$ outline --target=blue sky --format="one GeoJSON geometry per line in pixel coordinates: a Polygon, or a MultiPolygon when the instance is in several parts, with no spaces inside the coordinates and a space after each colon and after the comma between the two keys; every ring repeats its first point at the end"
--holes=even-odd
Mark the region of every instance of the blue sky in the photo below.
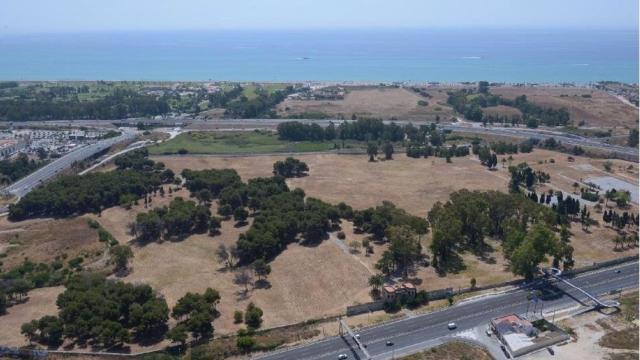
{"type": "Polygon", "coordinates": [[[188,30],[242,28],[333,28],[354,27],[358,28],[445,27],[525,27],[548,28],[552,27],[591,28],[638,28],[638,0],[632,0],[280,0],[33,0],[0,0],[0,33],[29,33],[131,30],[188,30]]]}

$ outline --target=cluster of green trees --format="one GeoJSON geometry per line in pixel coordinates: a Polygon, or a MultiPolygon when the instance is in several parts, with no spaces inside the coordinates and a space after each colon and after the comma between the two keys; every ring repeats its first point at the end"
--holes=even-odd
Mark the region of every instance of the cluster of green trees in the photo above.
{"type": "Polygon", "coordinates": [[[621,214],[616,213],[612,210],[605,210],[602,217],[605,224],[608,224],[621,230],[627,227],[633,226],[638,227],[640,223],[639,215],[634,215],[626,211],[621,214]]]}
{"type": "Polygon", "coordinates": [[[18,203],[9,206],[9,218],[14,221],[35,217],[64,217],[91,212],[99,213],[104,209],[118,204],[125,205],[136,201],[140,198],[158,190],[162,184],[174,182],[174,172],[165,168],[164,164],[147,159],[148,152],[144,149],[130,152],[115,159],[118,170],[109,172],[93,173],[82,176],[77,175],[63,176],[35,189],[22,198],[18,203]]]}
{"type": "Polygon", "coordinates": [[[290,94],[294,92],[293,86],[288,86],[284,89],[271,92],[261,88],[256,89],[257,97],[250,99],[244,96],[237,99],[230,101],[226,104],[225,116],[235,118],[255,118],[262,117],[277,118],[277,114],[273,109],[273,107],[285,99],[290,94]]]}
{"type": "Polygon", "coordinates": [[[187,333],[190,332],[193,338],[207,338],[213,335],[214,329],[212,322],[220,315],[216,307],[220,301],[221,297],[217,290],[208,287],[203,294],[193,293],[189,292],[177,301],[176,305],[172,309],[171,316],[178,321],[178,324],[167,333],[166,337],[174,342],[178,342],[184,345],[188,337],[187,333]]]}
{"type": "Polygon", "coordinates": [[[385,232],[386,238],[389,243],[389,248],[383,252],[382,256],[376,264],[376,268],[386,275],[390,275],[397,271],[401,273],[405,278],[408,277],[409,271],[423,258],[422,249],[417,232],[411,227],[404,224],[399,226],[389,226],[385,232]]]}
{"type": "Polygon", "coordinates": [[[125,170],[90,174],[82,176],[75,175],[64,176],[33,190],[25,196],[17,203],[9,206],[9,218],[14,221],[35,217],[64,217],[91,212],[99,213],[104,209],[133,199],[137,199],[151,192],[169,179],[163,178],[162,173],[125,170]]]}
{"type": "Polygon", "coordinates": [[[527,188],[531,188],[537,183],[544,183],[550,181],[550,174],[540,171],[536,171],[531,168],[527,163],[521,163],[516,166],[510,166],[509,169],[510,175],[511,177],[509,185],[509,191],[515,193],[520,192],[520,186],[523,185],[527,188]]]}
{"type": "Polygon", "coordinates": [[[352,212],[351,208],[345,205],[333,206],[315,198],[305,198],[304,190],[298,189],[291,191],[286,191],[263,198],[259,206],[259,211],[255,212],[253,224],[246,233],[240,235],[237,246],[241,262],[250,263],[259,259],[271,259],[284,250],[288,244],[297,240],[298,236],[302,236],[302,243],[316,243],[326,238],[327,232],[336,227],[339,223],[340,218],[348,216],[352,212]]]}
{"type": "Polygon", "coordinates": [[[80,262],[77,258],[69,262],[69,266],[65,267],[64,258],[57,257],[52,263],[35,263],[27,259],[21,264],[6,271],[0,271],[0,314],[3,314],[7,307],[16,301],[20,301],[31,289],[44,287],[61,285],[76,270],[81,270],[80,262]]]}
{"type": "Polygon", "coordinates": [[[331,122],[325,129],[316,124],[305,124],[297,121],[285,122],[278,125],[278,134],[280,139],[292,141],[319,141],[339,139],[344,140],[373,141],[379,140],[393,142],[403,141],[406,130],[406,126],[401,126],[394,123],[388,124],[384,124],[382,120],[376,119],[359,119],[356,121],[340,123],[337,127],[331,122]]]}
{"type": "Polygon", "coordinates": [[[0,183],[7,184],[14,182],[36,170],[46,164],[46,161],[38,161],[31,159],[25,154],[21,153],[14,159],[7,159],[0,161],[0,183]]]}
{"type": "Polygon", "coordinates": [[[136,218],[135,226],[132,229],[138,241],[145,243],[158,240],[162,237],[165,239],[182,239],[192,234],[205,232],[210,228],[211,216],[210,210],[205,205],[199,205],[192,201],[186,200],[180,197],[175,197],[168,206],[156,208],[146,213],[139,213],[136,218]]]}
{"type": "Polygon", "coordinates": [[[110,94],[101,99],[85,101],[53,99],[53,95],[49,97],[42,96],[32,99],[24,99],[20,97],[0,100],[0,119],[7,121],[23,121],[69,119],[119,119],[133,117],[154,116],[168,113],[170,109],[166,99],[147,95],[143,95],[131,90],[117,89],[110,94]]]}
{"type": "Polygon", "coordinates": [[[498,161],[496,153],[492,153],[489,147],[485,146],[482,147],[478,147],[473,149],[475,154],[476,149],[477,150],[477,154],[481,164],[486,166],[490,169],[496,168],[498,161]]]}
{"type": "Polygon", "coordinates": [[[326,237],[326,233],[337,224],[341,217],[351,216],[353,210],[344,204],[333,206],[313,198],[305,198],[304,192],[300,188],[290,192],[283,177],[259,178],[250,179],[245,185],[233,169],[211,169],[199,171],[186,170],[181,174],[187,179],[186,188],[199,195],[202,191],[208,191],[213,199],[218,199],[219,211],[220,215],[237,217],[241,211],[243,217],[249,216],[245,208],[253,210],[254,221],[248,231],[240,235],[237,244],[237,255],[241,263],[249,264],[260,259],[268,260],[280,253],[288,244],[297,240],[300,234],[305,242],[317,242],[326,237]]]}
{"type": "Polygon", "coordinates": [[[376,238],[380,240],[384,239],[388,227],[393,226],[407,226],[417,234],[426,234],[428,231],[428,224],[425,219],[409,214],[404,210],[395,206],[392,202],[387,201],[383,201],[382,205],[372,208],[353,212],[353,222],[355,227],[360,231],[372,234],[376,238]]]}
{"type": "Polygon", "coordinates": [[[443,272],[459,268],[462,261],[455,251],[459,249],[466,249],[476,252],[482,252],[486,247],[484,240],[485,236],[491,236],[505,242],[511,233],[516,230],[526,233],[532,224],[539,224],[551,228],[556,225],[556,217],[553,211],[549,208],[533,202],[519,194],[507,194],[495,191],[484,192],[461,190],[450,194],[450,200],[443,204],[438,201],[428,213],[428,219],[432,229],[432,243],[430,247],[432,255],[432,264],[438,271],[443,272]]]}
{"type": "Polygon", "coordinates": [[[304,162],[299,160],[292,157],[288,157],[283,161],[278,161],[274,163],[273,168],[273,174],[276,175],[281,176],[285,178],[298,177],[304,176],[309,170],[308,165],[304,162]]]}
{"type": "Polygon", "coordinates": [[[500,105],[508,106],[517,108],[522,113],[522,117],[516,116],[511,118],[512,124],[526,124],[530,127],[536,127],[540,124],[551,126],[564,126],[570,123],[570,116],[568,111],[564,108],[558,109],[544,107],[528,101],[525,95],[518,96],[513,100],[503,98],[497,95],[491,94],[488,87],[479,86],[477,90],[471,89],[463,89],[449,92],[447,102],[458,112],[464,115],[467,119],[477,122],[493,122],[506,120],[506,118],[502,118],[495,116],[485,115],[482,109],[488,107],[500,105]]]}
{"type": "Polygon", "coordinates": [[[606,206],[608,203],[608,201],[614,201],[619,208],[626,208],[631,200],[631,195],[629,191],[623,190],[616,190],[616,188],[605,191],[606,206]]]}
{"type": "Polygon", "coordinates": [[[414,142],[410,144],[406,147],[406,156],[413,158],[418,158],[422,157],[427,158],[430,156],[445,158],[460,157],[469,156],[469,147],[465,146],[458,146],[454,144],[449,147],[441,146],[433,147],[429,145],[421,145],[414,142]]]}
{"type": "Polygon", "coordinates": [[[169,310],[165,300],[158,296],[149,285],[135,285],[106,279],[104,275],[96,273],[81,273],[71,277],[67,282],[65,291],[59,295],[56,303],[59,310],[58,317],[51,316],[23,324],[21,330],[26,337],[33,341],[41,341],[50,345],[59,345],[64,337],[84,342],[91,342],[94,346],[107,347],[120,345],[133,339],[132,335],[141,339],[152,334],[165,331],[169,314],[169,310]]]}
{"type": "Polygon", "coordinates": [[[529,141],[525,141],[518,144],[513,143],[509,143],[501,141],[497,141],[499,142],[494,142],[490,144],[490,149],[499,155],[512,154],[517,154],[518,152],[527,153],[531,152],[533,149],[533,145],[529,141]]]}
{"type": "Polygon", "coordinates": [[[219,91],[212,93],[207,93],[207,98],[209,102],[209,108],[225,108],[229,102],[241,95],[243,91],[243,87],[236,85],[230,89],[223,91],[219,91]]]}

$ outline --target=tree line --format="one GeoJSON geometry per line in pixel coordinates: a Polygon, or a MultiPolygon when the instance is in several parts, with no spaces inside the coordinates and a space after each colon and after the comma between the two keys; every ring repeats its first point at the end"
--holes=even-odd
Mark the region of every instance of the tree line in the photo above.
{"type": "Polygon", "coordinates": [[[249,99],[245,96],[240,96],[240,98],[227,102],[226,106],[225,115],[226,117],[237,118],[255,118],[262,117],[277,118],[277,115],[273,109],[273,107],[284,100],[289,94],[293,93],[294,90],[292,86],[287,86],[285,89],[269,92],[263,89],[256,89],[257,96],[255,98],[249,99]]]}
{"type": "Polygon", "coordinates": [[[381,140],[395,142],[404,140],[405,127],[394,123],[388,124],[384,124],[382,120],[376,119],[357,119],[356,121],[348,122],[342,122],[337,126],[331,122],[325,129],[316,123],[307,124],[296,121],[292,121],[280,123],[277,128],[279,138],[282,140],[295,141],[319,141],[339,139],[344,140],[373,141],[381,140]]]}
{"type": "Polygon", "coordinates": [[[101,99],[84,101],[74,100],[55,100],[47,98],[24,99],[19,97],[10,99],[0,100],[0,119],[7,121],[23,121],[67,119],[71,120],[80,119],[99,119],[103,120],[162,115],[171,111],[166,99],[148,95],[143,95],[131,90],[116,89],[110,94],[101,99]]]}
{"type": "MultiPolygon", "coordinates": [[[[169,169],[164,169],[164,164],[158,163],[149,164],[149,168],[134,171],[122,162],[118,162],[123,170],[88,174],[83,176],[75,175],[62,176],[35,189],[20,199],[18,203],[9,206],[9,219],[16,221],[36,217],[66,217],[90,212],[99,213],[106,208],[134,201],[157,189],[162,183],[171,183],[174,179],[174,173],[169,169]]],[[[134,158],[144,152],[140,151],[133,154],[126,154],[128,158],[134,158]]]]}
{"type": "Polygon", "coordinates": [[[448,92],[448,96],[447,103],[451,105],[457,112],[464,115],[467,119],[477,122],[492,122],[506,119],[484,114],[483,108],[501,105],[517,108],[522,113],[522,117],[516,116],[511,118],[512,125],[521,124],[525,124],[529,127],[536,127],[540,124],[551,126],[564,126],[570,123],[570,116],[568,111],[564,108],[556,109],[549,107],[544,107],[528,101],[526,95],[518,96],[512,100],[490,93],[488,86],[479,86],[477,90],[471,89],[464,89],[448,92]]]}

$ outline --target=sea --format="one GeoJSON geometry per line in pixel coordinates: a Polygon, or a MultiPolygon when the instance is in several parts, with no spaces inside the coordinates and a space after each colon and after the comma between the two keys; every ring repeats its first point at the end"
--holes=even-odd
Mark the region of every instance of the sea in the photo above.
{"type": "Polygon", "coordinates": [[[347,29],[321,30],[235,30],[156,32],[108,32],[10,35],[0,32],[0,80],[131,80],[160,81],[243,81],[286,82],[301,81],[334,82],[440,82],[444,83],[482,80],[511,83],[557,83],[566,82],[582,84],[605,80],[638,83],[638,29],[470,29],[443,29],[347,29]]]}

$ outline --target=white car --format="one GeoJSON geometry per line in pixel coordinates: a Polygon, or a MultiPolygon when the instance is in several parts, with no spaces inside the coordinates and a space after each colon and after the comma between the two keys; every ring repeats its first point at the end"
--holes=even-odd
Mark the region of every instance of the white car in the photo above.
{"type": "Polygon", "coordinates": [[[452,330],[457,328],[457,326],[455,322],[449,322],[447,326],[449,330],[452,330]]]}
{"type": "Polygon", "coordinates": [[[343,360],[348,358],[348,355],[344,354],[339,354],[338,357],[339,360],[343,360]]]}

